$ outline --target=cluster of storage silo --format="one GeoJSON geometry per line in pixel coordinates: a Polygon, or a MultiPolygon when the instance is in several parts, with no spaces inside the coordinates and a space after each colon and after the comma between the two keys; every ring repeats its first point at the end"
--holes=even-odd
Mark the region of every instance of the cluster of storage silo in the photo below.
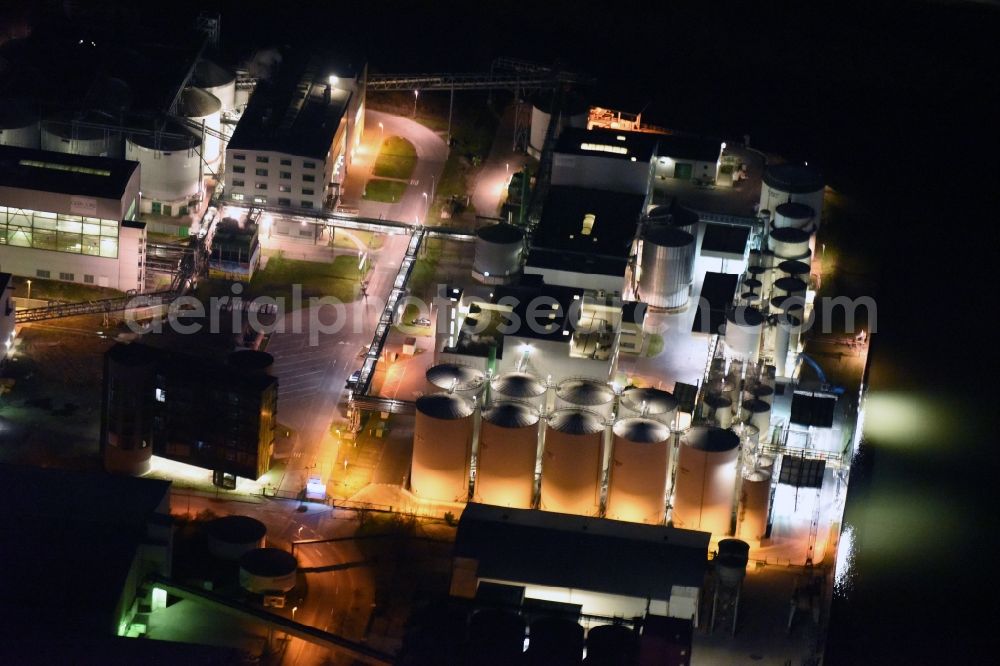
{"type": "Polygon", "coordinates": [[[177,115],[203,127],[204,131],[200,133],[202,137],[202,158],[206,170],[211,171],[217,169],[221,156],[221,117],[222,103],[217,97],[202,89],[188,86],[183,90],[178,101],[177,115]]]}
{"type": "Polygon", "coordinates": [[[125,158],[141,163],[142,212],[169,215],[187,214],[186,207],[200,196],[202,181],[202,141],[184,126],[174,121],[163,120],[150,123],[143,132],[130,134],[125,140],[125,158]]]}
{"type": "Polygon", "coordinates": [[[638,298],[652,308],[675,312],[684,310],[688,304],[690,287],[694,278],[698,216],[675,203],[655,208],[644,219],[637,243],[636,253],[637,259],[635,286],[638,298]]]}

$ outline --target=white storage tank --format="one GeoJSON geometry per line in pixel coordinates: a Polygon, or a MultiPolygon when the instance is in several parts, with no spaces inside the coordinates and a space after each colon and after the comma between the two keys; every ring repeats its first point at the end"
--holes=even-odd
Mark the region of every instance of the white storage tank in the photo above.
{"type": "Polygon", "coordinates": [[[786,260],[779,263],[777,267],[780,277],[795,277],[803,280],[807,280],[810,273],[810,264],[799,260],[786,260]]]}
{"type": "Polygon", "coordinates": [[[31,104],[23,100],[0,100],[0,146],[8,146],[37,149],[40,145],[40,134],[39,117],[31,104]]]}
{"type": "Polygon", "coordinates": [[[153,448],[145,433],[151,432],[154,414],[146,397],[154,392],[156,371],[157,353],[147,345],[136,343],[115,345],[107,352],[105,371],[107,379],[104,398],[107,439],[102,444],[104,468],[109,472],[139,476],[149,472],[153,448]],[[115,391],[109,390],[113,383],[115,391]]]}
{"type": "Polygon", "coordinates": [[[731,517],[737,474],[737,463],[739,455],[739,438],[733,431],[716,427],[697,426],[688,430],[681,438],[675,484],[672,520],[675,527],[705,531],[718,535],[728,533],[731,525],[731,517]]]}
{"type": "Polygon", "coordinates": [[[480,369],[452,363],[441,363],[431,367],[426,371],[425,376],[429,384],[437,388],[471,397],[479,394],[485,385],[485,373],[480,369]]]}
{"type": "Polygon", "coordinates": [[[267,530],[265,524],[253,517],[238,515],[227,515],[212,520],[207,527],[209,552],[214,556],[224,560],[237,561],[247,552],[264,547],[264,542],[267,530]]]}
{"type": "Polygon", "coordinates": [[[172,216],[186,214],[188,205],[201,194],[201,141],[186,128],[174,122],[158,123],[150,128],[151,134],[141,133],[131,134],[126,141],[126,159],[140,162],[140,183],[142,194],[142,208],[144,213],[156,213],[172,216]]]}
{"type": "Polygon", "coordinates": [[[640,300],[654,308],[670,310],[678,310],[687,306],[689,295],[689,289],[693,279],[696,244],[694,235],[680,228],[670,225],[661,224],[647,226],[642,233],[641,243],[642,247],[639,255],[638,292],[640,300]]]}
{"type": "MultiPolygon", "coordinates": [[[[202,89],[188,86],[183,90],[179,99],[177,115],[189,119],[199,125],[204,125],[205,130],[203,138],[203,158],[207,165],[213,167],[217,164],[221,154],[221,139],[215,135],[221,132],[221,111],[222,105],[219,99],[210,93],[202,89]]],[[[200,137],[203,133],[196,132],[200,137]]]]}
{"type": "Polygon", "coordinates": [[[259,548],[247,552],[239,558],[239,577],[241,587],[250,592],[260,594],[291,591],[295,586],[296,582],[297,562],[294,556],[283,550],[276,548],[259,548]]]}
{"type": "Polygon", "coordinates": [[[816,213],[809,205],[799,202],[789,201],[778,205],[775,211],[773,224],[775,228],[793,227],[807,231],[811,231],[811,226],[816,213]]]}
{"type": "Polygon", "coordinates": [[[704,398],[705,412],[705,418],[721,428],[728,428],[732,422],[732,399],[723,393],[715,391],[707,391],[704,398]]]}
{"type": "Polygon", "coordinates": [[[532,504],[538,443],[539,413],[536,408],[522,403],[499,402],[483,412],[479,435],[475,497],[478,502],[500,506],[530,509],[532,504]]]}
{"type": "Polygon", "coordinates": [[[802,203],[810,207],[814,212],[814,225],[818,229],[823,208],[824,181],[820,172],[814,168],[803,165],[789,164],[767,166],[764,173],[759,208],[776,212],[780,205],[789,201],[802,203]]]}
{"type": "MultiPolygon", "coordinates": [[[[538,94],[532,102],[532,110],[529,143],[527,151],[532,157],[539,158],[543,149],[546,136],[551,119],[552,92],[544,92],[538,94]]],[[[567,126],[582,128],[587,127],[589,116],[589,104],[578,94],[568,93],[564,96],[563,109],[553,137],[557,139],[562,129],[567,126]]]]}
{"type": "Polygon", "coordinates": [[[630,417],[616,422],[613,428],[614,433],[607,504],[605,516],[610,519],[656,524],[661,524],[665,516],[665,500],[670,444],[670,428],[662,422],[640,417],[630,417]]]}
{"type": "Polygon", "coordinates": [[[587,379],[566,379],[558,384],[556,391],[556,408],[586,408],[607,418],[611,416],[614,398],[614,392],[608,385],[595,380],[587,379]]]}
{"type": "Polygon", "coordinates": [[[486,226],[477,230],[474,246],[473,276],[482,281],[492,284],[507,283],[520,273],[524,246],[524,231],[510,224],[499,223],[486,226]]]}
{"type": "Polygon", "coordinates": [[[554,412],[547,418],[542,466],[540,508],[550,511],[580,515],[595,516],[599,511],[602,464],[602,444],[605,427],[604,420],[592,411],[567,409],[554,412]]]}
{"type": "Polygon", "coordinates": [[[744,393],[744,399],[758,399],[770,404],[773,402],[774,390],[773,386],[759,381],[754,381],[745,386],[744,393]]]}
{"type": "Polygon", "coordinates": [[[739,523],[739,536],[746,540],[759,540],[765,536],[767,526],[771,473],[764,470],[753,470],[745,474],[742,481],[740,494],[739,523]]]}
{"type": "Polygon", "coordinates": [[[766,438],[770,429],[770,419],[771,405],[763,400],[755,399],[743,401],[742,408],[744,419],[751,424],[766,438]]]}
{"type": "Polygon", "coordinates": [[[810,255],[809,243],[811,234],[807,231],[791,227],[785,227],[772,230],[768,236],[768,246],[778,260],[778,265],[784,260],[801,260],[810,255]]]}
{"type": "Polygon", "coordinates": [[[472,402],[458,395],[442,393],[435,393],[417,398],[410,480],[411,491],[418,498],[445,501],[466,501],[468,494],[472,447],[474,407],[472,402]]]}
{"type": "Polygon", "coordinates": [[[493,400],[511,400],[527,402],[537,407],[542,406],[547,387],[532,374],[521,372],[511,372],[494,378],[491,383],[493,400]]]}
{"type": "Polygon", "coordinates": [[[669,392],[660,389],[649,387],[630,387],[623,392],[620,401],[619,417],[642,416],[660,421],[669,425],[673,423],[679,401],[669,392]]]}
{"type": "Polygon", "coordinates": [[[41,149],[67,154],[120,158],[122,154],[122,141],[120,133],[112,128],[120,124],[117,120],[103,113],[95,111],[88,111],[77,114],[66,112],[56,114],[42,121],[41,130],[41,149]]]}
{"type": "Polygon", "coordinates": [[[756,359],[760,343],[764,318],[757,308],[745,306],[738,306],[728,310],[726,315],[725,344],[730,356],[734,358],[752,361],[756,359]]]}
{"type": "Polygon", "coordinates": [[[193,75],[193,84],[211,94],[219,100],[222,112],[229,112],[234,110],[236,105],[236,74],[208,59],[201,59],[196,63],[193,75]]]}
{"type": "Polygon", "coordinates": [[[797,277],[781,277],[774,281],[775,296],[798,296],[804,300],[808,286],[805,281],[797,277]]]}
{"type": "Polygon", "coordinates": [[[775,337],[775,372],[777,377],[788,377],[786,373],[794,368],[794,362],[789,367],[788,358],[790,353],[797,353],[799,338],[803,319],[794,314],[781,312],[777,317],[775,337]]]}

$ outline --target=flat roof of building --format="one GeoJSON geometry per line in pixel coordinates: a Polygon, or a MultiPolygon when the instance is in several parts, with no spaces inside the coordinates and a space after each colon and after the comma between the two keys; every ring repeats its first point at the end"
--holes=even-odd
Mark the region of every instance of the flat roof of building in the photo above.
{"type": "Polygon", "coordinates": [[[707,223],[702,241],[701,255],[729,259],[741,259],[745,256],[751,231],[750,227],[715,223],[707,223]]]}
{"type": "Polygon", "coordinates": [[[120,200],[125,193],[129,180],[139,166],[138,162],[119,159],[76,155],[9,146],[0,146],[0,186],[38,191],[120,200]]]}
{"type": "Polygon", "coordinates": [[[329,86],[329,75],[334,74],[344,81],[351,81],[350,87],[361,69],[325,55],[311,55],[303,53],[292,53],[283,63],[275,81],[260,83],[252,97],[229,142],[227,150],[272,151],[324,160],[329,152],[333,139],[354,92],[343,85],[329,86]],[[329,100],[326,95],[328,86],[330,90],[329,100]]]}
{"type": "Polygon", "coordinates": [[[634,132],[596,128],[588,130],[584,128],[567,127],[561,133],[554,149],[558,153],[613,158],[648,163],[657,152],[659,135],[643,132],[634,132]]]}
{"type": "Polygon", "coordinates": [[[478,559],[478,577],[657,599],[669,599],[673,586],[701,587],[704,578],[710,534],[705,532],[533,510],[516,509],[469,502],[462,514],[455,543],[455,556],[478,559]],[[609,566],[609,553],[614,553],[614,566],[609,566]]]}
{"type": "Polygon", "coordinates": [[[717,334],[725,322],[726,310],[732,302],[741,276],[735,274],[711,272],[706,272],[703,281],[696,312],[692,324],[692,332],[698,333],[717,334]]]}
{"type": "Polygon", "coordinates": [[[721,141],[693,135],[679,134],[658,135],[659,141],[656,152],[657,156],[708,162],[714,162],[719,159],[721,152],[721,141]]]}
{"type": "Polygon", "coordinates": [[[623,275],[636,229],[645,204],[645,195],[615,192],[572,186],[551,186],[546,198],[541,218],[533,237],[527,263],[530,266],[609,275],[623,275]]]}
{"type": "Polygon", "coordinates": [[[494,288],[494,302],[499,302],[503,299],[513,299],[513,307],[514,321],[521,322],[518,331],[509,333],[519,337],[566,342],[570,341],[570,335],[564,335],[564,331],[571,334],[573,329],[570,317],[574,301],[583,297],[584,289],[544,284],[537,286],[499,286],[494,288]]]}

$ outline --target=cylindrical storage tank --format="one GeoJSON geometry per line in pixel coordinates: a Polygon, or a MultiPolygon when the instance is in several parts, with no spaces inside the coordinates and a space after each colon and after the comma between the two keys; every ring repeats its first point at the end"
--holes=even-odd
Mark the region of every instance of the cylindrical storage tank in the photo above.
{"type": "Polygon", "coordinates": [[[581,663],[584,643],[583,627],[572,620],[554,617],[543,617],[530,623],[528,649],[525,655],[526,659],[523,663],[527,666],[572,666],[581,663]]]}
{"type": "Polygon", "coordinates": [[[623,392],[620,401],[619,417],[642,416],[663,422],[669,425],[674,421],[678,404],[678,400],[669,392],[659,389],[650,387],[646,388],[630,387],[623,392]]]}
{"type": "MultiPolygon", "coordinates": [[[[532,111],[529,137],[528,154],[537,159],[541,154],[551,119],[553,93],[539,93],[532,101],[532,111]]],[[[577,94],[570,93],[563,96],[563,106],[558,125],[553,135],[557,139],[563,128],[567,126],[582,128],[587,127],[589,116],[589,105],[584,98],[577,94]]]]}
{"type": "Polygon", "coordinates": [[[479,436],[475,498],[478,502],[492,505],[520,508],[530,508],[532,504],[538,441],[539,414],[537,408],[521,403],[499,402],[483,412],[479,436]]]}
{"type": "Polygon", "coordinates": [[[777,212],[777,208],[782,204],[789,201],[802,203],[810,207],[814,213],[813,222],[818,229],[823,208],[824,182],[818,170],[804,165],[788,164],[767,166],[763,178],[759,208],[777,212]]]}
{"type": "Polygon", "coordinates": [[[294,588],[296,583],[297,561],[293,555],[283,550],[276,548],[258,548],[244,553],[239,559],[239,577],[241,587],[250,592],[260,594],[275,592],[287,592],[294,588]]]}
{"type": "Polygon", "coordinates": [[[770,429],[770,416],[771,408],[770,404],[762,400],[754,399],[744,401],[742,406],[744,417],[750,424],[754,425],[762,436],[766,439],[770,429]]]}
{"type": "Polygon", "coordinates": [[[706,410],[705,417],[716,425],[722,428],[727,428],[731,425],[732,419],[732,399],[720,392],[710,391],[705,393],[704,402],[706,410]]]}
{"type": "Polygon", "coordinates": [[[113,117],[118,118],[132,106],[132,93],[127,83],[119,78],[105,76],[96,80],[88,93],[87,100],[87,106],[92,105],[94,109],[108,114],[113,117]]]}
{"type": "Polygon", "coordinates": [[[600,480],[602,469],[602,443],[605,426],[602,418],[593,412],[567,409],[553,412],[546,420],[540,502],[541,508],[549,511],[592,516],[598,513],[600,499],[600,480]]]}
{"type": "Polygon", "coordinates": [[[661,422],[639,417],[632,417],[618,420],[613,427],[613,437],[612,460],[607,505],[605,516],[610,519],[653,524],[662,524],[665,514],[665,499],[670,441],[670,428],[661,422]]]}
{"type": "Polygon", "coordinates": [[[744,451],[757,451],[760,437],[760,431],[755,425],[745,422],[735,424],[732,428],[739,438],[744,451]]]}
{"type": "Polygon", "coordinates": [[[105,357],[105,368],[104,399],[106,419],[106,438],[101,444],[105,469],[109,472],[139,476],[148,472],[153,451],[152,442],[147,439],[147,433],[151,432],[154,415],[150,405],[149,397],[157,388],[155,384],[157,352],[148,346],[138,343],[116,345],[109,350],[105,357]]]}
{"type": "Polygon", "coordinates": [[[474,612],[469,624],[469,634],[470,666],[503,666],[519,663],[523,656],[526,622],[514,612],[488,608],[474,612]]]}
{"type": "Polygon", "coordinates": [[[810,231],[813,220],[815,216],[815,211],[809,206],[803,203],[797,202],[786,202],[776,206],[773,224],[775,228],[779,228],[792,227],[805,230],[810,231]]]}
{"type": "Polygon", "coordinates": [[[587,666],[631,666],[636,663],[638,642],[636,632],[623,625],[608,625],[593,626],[586,634],[587,656],[584,662],[587,666]]]}
{"type": "Polygon", "coordinates": [[[23,100],[0,100],[0,146],[8,146],[37,149],[40,145],[40,133],[39,116],[31,104],[23,100]]]}
{"type": "Polygon", "coordinates": [[[695,426],[682,435],[676,474],[673,507],[673,523],[675,527],[706,531],[716,534],[725,534],[729,532],[739,456],[739,438],[733,431],[715,427],[695,426]]]}
{"type": "Polygon", "coordinates": [[[749,544],[741,540],[731,538],[719,540],[717,555],[713,561],[717,579],[722,586],[732,588],[738,587],[744,579],[749,558],[749,544]]]}
{"type": "Polygon", "coordinates": [[[595,380],[587,379],[566,379],[559,383],[556,392],[556,409],[569,408],[586,408],[605,417],[611,417],[615,392],[608,385],[595,380]]]}
{"type": "Polygon", "coordinates": [[[752,383],[745,387],[744,394],[744,399],[758,399],[770,404],[773,402],[774,388],[770,385],[758,381],[752,383]]]}
{"type": "Polygon", "coordinates": [[[731,357],[747,360],[755,360],[758,352],[764,318],[758,309],[744,306],[729,309],[726,316],[725,343],[731,357]]]}
{"type": "Polygon", "coordinates": [[[59,113],[42,121],[40,141],[41,149],[67,154],[120,158],[122,154],[121,134],[109,127],[121,124],[117,120],[97,111],[89,111],[81,114],[59,113]],[[98,128],[91,125],[107,126],[98,128]],[[84,127],[81,123],[89,125],[84,127]]]}
{"type": "Polygon", "coordinates": [[[269,353],[262,351],[250,349],[244,349],[231,352],[227,358],[227,365],[232,368],[246,375],[272,375],[274,357],[269,353]]]}
{"type": "Polygon", "coordinates": [[[802,319],[795,315],[782,312],[777,317],[775,336],[775,372],[777,377],[786,377],[789,369],[787,362],[789,354],[797,352],[802,319]]]}
{"type": "Polygon", "coordinates": [[[491,283],[505,282],[520,273],[524,246],[524,231],[504,222],[483,227],[477,230],[474,248],[473,275],[478,278],[491,283]]]}
{"type": "MultiPolygon", "coordinates": [[[[202,89],[188,86],[182,91],[178,104],[178,115],[204,126],[205,130],[203,134],[204,160],[208,165],[215,165],[221,155],[221,141],[217,134],[221,132],[221,101],[212,94],[202,89]]],[[[202,136],[202,132],[198,132],[198,136],[202,136]]]]}
{"type": "Polygon", "coordinates": [[[236,77],[233,72],[209,60],[201,59],[196,63],[193,75],[193,84],[216,97],[220,103],[222,112],[229,112],[235,110],[236,92],[236,77]]]}
{"type": "Polygon", "coordinates": [[[739,515],[740,519],[739,536],[743,539],[758,541],[765,536],[767,526],[771,473],[763,470],[755,470],[746,473],[743,477],[740,494],[740,508],[739,515]]]}
{"type": "Polygon", "coordinates": [[[774,282],[775,295],[779,296],[783,295],[788,296],[797,296],[804,299],[806,295],[807,287],[808,286],[806,282],[796,277],[781,277],[774,282]]]}
{"type": "Polygon", "coordinates": [[[168,204],[179,204],[178,210],[199,193],[201,184],[201,141],[186,128],[176,123],[170,122],[150,128],[154,134],[131,134],[126,141],[126,159],[138,161],[140,165],[140,172],[143,206],[151,205],[153,201],[168,204]],[[158,133],[165,132],[171,136],[158,133]]]}
{"type": "Polygon", "coordinates": [[[686,231],[697,237],[697,226],[700,220],[699,215],[695,212],[681,205],[675,197],[670,204],[658,206],[650,210],[646,216],[651,226],[669,225],[686,231]]]}
{"type": "Polygon", "coordinates": [[[786,227],[772,230],[768,237],[768,247],[779,260],[799,260],[809,255],[810,251],[809,245],[810,233],[804,230],[791,227],[786,227]]]}
{"type": "Polygon", "coordinates": [[[808,263],[798,260],[786,260],[779,263],[777,270],[777,277],[780,278],[786,277],[797,278],[807,282],[809,281],[810,267],[808,263]]]}
{"type": "Polygon", "coordinates": [[[264,547],[264,541],[267,529],[264,523],[251,517],[239,515],[227,515],[212,520],[207,527],[209,552],[214,556],[224,560],[237,561],[247,552],[264,547]]]}
{"type": "Polygon", "coordinates": [[[638,284],[640,300],[652,307],[672,310],[687,306],[689,288],[693,278],[696,245],[694,236],[683,229],[667,225],[647,226],[642,233],[638,284]]]}
{"type": "Polygon", "coordinates": [[[494,378],[491,383],[493,400],[511,400],[527,402],[537,407],[541,407],[547,389],[545,385],[530,373],[512,372],[494,378]]]}
{"type": "Polygon", "coordinates": [[[445,501],[465,501],[468,495],[473,431],[473,402],[455,394],[435,393],[417,398],[410,482],[411,490],[418,498],[445,501]]]}
{"type": "Polygon", "coordinates": [[[442,363],[430,367],[425,374],[428,383],[437,388],[467,396],[477,396],[485,385],[485,373],[477,368],[451,363],[442,363]]]}

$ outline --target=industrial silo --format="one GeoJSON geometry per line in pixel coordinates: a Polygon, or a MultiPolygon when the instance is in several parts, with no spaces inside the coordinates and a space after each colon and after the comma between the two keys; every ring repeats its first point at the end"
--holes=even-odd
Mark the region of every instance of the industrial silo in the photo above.
{"type": "Polygon", "coordinates": [[[661,422],[639,417],[632,417],[618,420],[613,427],[613,437],[612,460],[605,517],[612,519],[653,524],[663,523],[665,512],[665,500],[670,444],[670,428],[661,422]]]}
{"type": "Polygon", "coordinates": [[[139,343],[115,345],[105,354],[103,415],[104,433],[101,444],[105,469],[110,472],[134,475],[142,475],[149,471],[152,454],[152,443],[149,439],[154,416],[150,398],[157,390],[164,391],[170,387],[157,386],[155,381],[157,353],[154,349],[139,343]]]}
{"type": "Polygon", "coordinates": [[[471,461],[474,411],[473,403],[467,399],[454,394],[436,393],[417,398],[410,482],[411,490],[418,498],[445,501],[466,501],[468,494],[469,478],[471,461]]]}
{"type": "Polygon", "coordinates": [[[783,164],[767,166],[764,173],[759,208],[777,212],[779,205],[790,201],[802,203],[810,207],[814,212],[813,224],[818,228],[823,207],[824,182],[821,174],[815,169],[804,165],[783,164]]]}
{"type": "Polygon", "coordinates": [[[744,419],[756,427],[759,432],[766,438],[770,429],[770,425],[771,405],[763,400],[755,399],[751,399],[743,402],[742,407],[742,411],[744,419]]]}
{"type": "Polygon", "coordinates": [[[770,472],[762,470],[755,470],[745,473],[741,485],[739,509],[739,528],[738,533],[741,538],[747,540],[760,540],[765,535],[768,518],[768,510],[770,494],[770,472]]]}
{"type": "Polygon", "coordinates": [[[774,390],[773,386],[759,381],[754,381],[747,384],[744,389],[744,399],[758,399],[770,404],[773,402],[774,390]]]}
{"type": "Polygon", "coordinates": [[[733,431],[716,427],[697,426],[688,430],[681,438],[674,491],[672,521],[675,527],[706,531],[716,534],[725,534],[729,532],[739,456],[739,438],[733,431]]]}
{"type": "Polygon", "coordinates": [[[688,302],[689,288],[693,278],[696,245],[694,236],[682,229],[666,225],[648,226],[643,230],[639,255],[638,286],[639,298],[650,307],[673,310],[684,308],[688,302]]]}
{"type": "Polygon", "coordinates": [[[521,372],[510,372],[494,378],[491,383],[492,395],[492,400],[510,400],[527,402],[537,407],[542,406],[547,387],[532,374],[521,372]]]}
{"type": "MultiPolygon", "coordinates": [[[[553,94],[550,90],[538,94],[532,101],[532,108],[529,143],[527,150],[528,154],[537,159],[541,155],[551,119],[553,94]]],[[[555,129],[553,134],[556,139],[566,126],[581,128],[587,127],[589,116],[589,105],[583,97],[575,93],[565,93],[563,97],[562,110],[558,118],[558,125],[555,129]]]]}
{"type": "Polygon", "coordinates": [[[213,167],[217,164],[221,154],[221,141],[218,135],[221,131],[221,111],[222,105],[219,99],[212,94],[199,88],[189,86],[183,90],[178,101],[177,115],[187,119],[200,126],[204,126],[204,132],[194,130],[199,136],[203,136],[203,159],[207,166],[213,167]]]}
{"type": "Polygon", "coordinates": [[[262,522],[252,517],[239,515],[226,515],[213,520],[207,525],[208,539],[208,550],[214,556],[221,559],[235,561],[240,559],[247,552],[264,547],[267,528],[262,522]]]}
{"type": "Polygon", "coordinates": [[[674,419],[679,401],[670,393],[660,389],[649,387],[642,388],[638,387],[630,387],[623,392],[619,404],[619,417],[638,416],[643,416],[663,422],[670,425],[674,419]]]}
{"type": "Polygon", "coordinates": [[[483,227],[477,230],[474,246],[473,277],[492,284],[500,284],[508,282],[520,273],[524,248],[524,231],[504,222],[483,227]]]}
{"type": "Polygon", "coordinates": [[[23,100],[6,100],[0,100],[0,146],[7,146],[38,149],[40,145],[40,134],[39,117],[31,104],[23,100]]]}
{"type": "Polygon", "coordinates": [[[172,216],[188,214],[187,206],[201,193],[201,140],[193,135],[188,129],[175,122],[158,122],[139,132],[133,133],[126,140],[126,159],[139,161],[143,212],[172,216]]]}
{"type": "Polygon", "coordinates": [[[772,230],[768,236],[768,247],[780,261],[787,260],[801,260],[811,255],[809,244],[811,234],[807,231],[792,227],[785,227],[772,230]]]}
{"type": "Polygon", "coordinates": [[[296,583],[297,561],[293,555],[283,550],[276,548],[259,548],[245,553],[239,558],[239,578],[241,587],[250,592],[259,594],[287,592],[294,588],[296,583]]]}
{"type": "Polygon", "coordinates": [[[797,260],[785,260],[778,264],[777,269],[780,277],[792,277],[807,280],[810,272],[810,265],[805,262],[797,260]]]}
{"type": "Polygon", "coordinates": [[[727,428],[731,425],[732,417],[733,402],[731,398],[722,391],[708,390],[705,394],[703,402],[705,410],[704,417],[709,421],[721,428],[727,428]]]}
{"type": "Polygon", "coordinates": [[[194,85],[211,94],[219,100],[222,112],[229,112],[234,110],[236,106],[236,77],[233,72],[207,59],[201,59],[196,63],[193,75],[193,81],[194,85]]]}
{"type": "Polygon", "coordinates": [[[595,412],[606,418],[611,416],[615,392],[605,383],[590,379],[566,379],[559,383],[556,389],[556,408],[585,408],[595,412]]]}
{"type": "Polygon", "coordinates": [[[591,627],[586,635],[587,656],[584,663],[588,666],[631,666],[637,662],[638,648],[638,635],[630,628],[621,624],[608,624],[591,627]]]}
{"type": "Polygon", "coordinates": [[[477,396],[485,385],[485,373],[477,368],[451,363],[442,363],[430,367],[425,374],[428,383],[437,388],[471,397],[477,396]]]}
{"type": "Polygon", "coordinates": [[[605,426],[604,421],[598,414],[584,410],[566,410],[557,410],[547,418],[546,423],[541,483],[540,508],[557,512],[591,516],[596,515],[599,509],[602,465],[602,443],[605,426]]]}
{"type": "Polygon", "coordinates": [[[86,156],[98,156],[120,158],[122,153],[122,143],[118,120],[106,114],[95,111],[89,111],[78,114],[67,112],[58,113],[42,121],[40,142],[42,150],[86,156]]]}
{"type": "Polygon", "coordinates": [[[773,224],[775,228],[793,227],[807,231],[811,231],[811,227],[815,212],[811,207],[803,203],[790,201],[778,205],[775,211],[773,224]]]}
{"type": "Polygon", "coordinates": [[[523,403],[499,402],[483,412],[479,435],[475,497],[478,502],[493,505],[520,508],[530,508],[532,504],[538,443],[539,414],[536,408],[523,403]]]}
{"type": "Polygon", "coordinates": [[[700,220],[699,215],[695,212],[681,205],[676,197],[668,204],[657,206],[649,211],[646,216],[650,225],[667,225],[675,227],[697,236],[697,226],[700,220]]]}
{"type": "Polygon", "coordinates": [[[774,281],[774,296],[791,296],[805,299],[808,286],[805,281],[797,277],[780,277],[774,281]]]}
{"type": "MultiPolygon", "coordinates": [[[[797,354],[800,334],[803,320],[800,316],[782,311],[777,316],[775,336],[775,350],[774,354],[775,372],[778,377],[788,377],[786,373],[789,369],[787,363],[789,354],[797,354]]],[[[791,367],[794,368],[794,359],[791,367]]]]}
{"type": "Polygon", "coordinates": [[[731,357],[752,361],[756,359],[759,348],[764,318],[758,309],[745,306],[739,306],[728,310],[726,316],[725,339],[726,348],[731,357]]]}

